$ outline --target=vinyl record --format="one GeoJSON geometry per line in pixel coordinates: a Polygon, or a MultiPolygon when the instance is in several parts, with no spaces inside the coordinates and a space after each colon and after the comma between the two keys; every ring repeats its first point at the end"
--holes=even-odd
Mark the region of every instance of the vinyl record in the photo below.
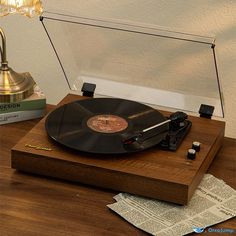
{"type": "Polygon", "coordinates": [[[67,147],[83,152],[98,154],[118,154],[136,152],[149,148],[159,143],[165,136],[168,130],[168,124],[163,125],[149,132],[144,136],[140,136],[139,133],[147,128],[162,122],[167,119],[158,111],[150,107],[137,102],[115,98],[94,98],[92,99],[88,99],[76,101],[62,106],[51,112],[46,119],[45,126],[49,136],[58,143],[67,147]],[[139,137],[132,142],[125,142],[131,137],[135,137],[139,137]]]}

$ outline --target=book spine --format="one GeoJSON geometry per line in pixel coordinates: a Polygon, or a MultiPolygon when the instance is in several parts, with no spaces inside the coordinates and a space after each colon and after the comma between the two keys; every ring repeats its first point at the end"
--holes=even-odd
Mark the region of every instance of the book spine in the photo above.
{"type": "Polygon", "coordinates": [[[0,114],[0,125],[16,122],[22,121],[39,118],[43,117],[45,113],[45,109],[38,109],[40,110],[23,111],[12,112],[8,113],[0,114]]]}
{"type": "Polygon", "coordinates": [[[0,115],[2,114],[6,114],[12,112],[23,111],[36,110],[40,110],[45,108],[46,106],[46,100],[44,97],[43,99],[29,100],[22,101],[17,103],[9,103],[3,104],[5,103],[0,103],[0,115]]]}

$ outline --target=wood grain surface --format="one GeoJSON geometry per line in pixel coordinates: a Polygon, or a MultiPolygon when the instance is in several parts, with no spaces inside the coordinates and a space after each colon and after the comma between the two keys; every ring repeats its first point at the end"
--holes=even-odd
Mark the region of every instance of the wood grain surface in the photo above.
{"type": "MultiPolygon", "coordinates": [[[[42,120],[22,139],[14,147],[12,153],[12,167],[27,172],[88,184],[96,186],[139,195],[181,204],[187,204],[200,181],[219,149],[223,141],[225,122],[190,116],[189,118],[192,122],[192,128],[176,152],[171,151],[161,150],[156,147],[140,152],[128,155],[86,155],[82,153],[76,152],[55,143],[47,134],[44,126],[45,122],[42,120]],[[201,144],[201,150],[197,154],[195,160],[191,161],[187,159],[186,155],[188,149],[192,147],[192,141],[199,141],[201,144]],[[25,147],[26,144],[51,148],[52,151],[39,150],[25,147]]],[[[69,95],[61,102],[64,103],[84,98],[79,96],[69,95]]],[[[161,112],[166,115],[166,112],[161,112]]]]}
{"type": "MultiPolygon", "coordinates": [[[[60,181],[52,178],[47,178],[35,175],[22,173],[14,170],[10,168],[11,158],[11,148],[25,135],[29,132],[39,120],[34,120],[0,126],[0,236],[13,236],[17,235],[28,236],[41,236],[45,235],[52,236],[97,235],[148,235],[142,231],[137,229],[108,209],[106,205],[115,201],[111,198],[118,192],[88,186],[80,184],[75,184],[64,181],[60,181]]],[[[232,187],[236,189],[236,140],[228,138],[224,138],[223,146],[218,153],[210,167],[208,172],[223,180],[232,187]]],[[[227,228],[236,229],[236,220],[232,219],[214,226],[216,228],[227,228]]],[[[48,106],[49,110],[53,107],[48,106]]]]}

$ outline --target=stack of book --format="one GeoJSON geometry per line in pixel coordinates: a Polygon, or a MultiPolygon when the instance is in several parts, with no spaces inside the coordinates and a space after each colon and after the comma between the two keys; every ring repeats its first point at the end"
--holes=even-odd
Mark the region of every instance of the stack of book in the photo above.
{"type": "Polygon", "coordinates": [[[46,98],[44,94],[37,85],[34,90],[34,93],[29,97],[19,102],[13,103],[0,103],[0,125],[10,123],[39,118],[44,116],[46,107],[46,98]]]}

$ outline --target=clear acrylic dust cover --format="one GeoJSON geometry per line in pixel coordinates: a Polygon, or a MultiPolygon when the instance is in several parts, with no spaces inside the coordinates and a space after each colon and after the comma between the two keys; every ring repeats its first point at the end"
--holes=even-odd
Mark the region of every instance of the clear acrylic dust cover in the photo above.
{"type": "Polygon", "coordinates": [[[83,83],[89,83],[96,84],[95,96],[101,96],[122,98],[136,101],[154,106],[164,110],[180,110],[198,113],[201,104],[207,104],[215,107],[213,116],[224,117],[222,94],[218,73],[215,51],[215,39],[210,37],[170,30],[152,25],[113,20],[95,19],[60,13],[44,12],[41,18],[41,21],[48,36],[64,75],[70,89],[80,93],[83,83]]]}

